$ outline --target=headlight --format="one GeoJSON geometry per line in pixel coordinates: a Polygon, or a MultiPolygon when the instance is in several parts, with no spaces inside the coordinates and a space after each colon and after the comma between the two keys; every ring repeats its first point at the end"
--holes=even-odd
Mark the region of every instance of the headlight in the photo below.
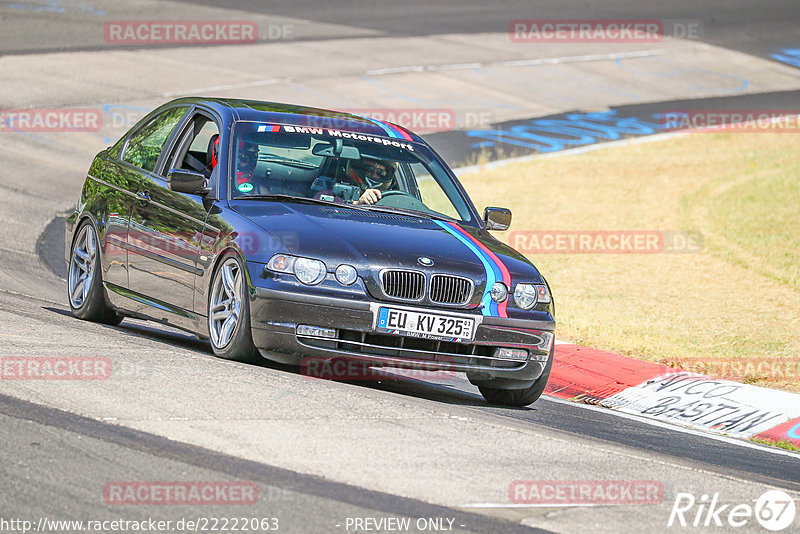
{"type": "Polygon", "coordinates": [[[343,285],[347,286],[351,285],[356,281],[357,277],[357,271],[352,265],[343,264],[338,266],[335,272],[335,276],[338,282],[343,285]]]}
{"type": "Polygon", "coordinates": [[[319,283],[324,279],[326,272],[326,266],[322,261],[306,258],[296,258],[294,262],[294,266],[293,268],[295,276],[303,283],[309,285],[314,285],[319,283]]]}
{"type": "Polygon", "coordinates": [[[536,286],[529,284],[523,284],[521,283],[516,286],[514,293],[514,300],[517,306],[526,310],[531,309],[537,303],[537,291],[536,286]]]}
{"type": "Polygon", "coordinates": [[[502,282],[496,282],[492,287],[490,291],[491,298],[496,302],[501,302],[505,301],[508,296],[508,289],[506,285],[502,282]]]}
{"type": "Polygon", "coordinates": [[[294,264],[296,258],[290,255],[282,254],[276,254],[270,258],[267,264],[267,268],[273,271],[287,273],[292,273],[294,264]]]}
{"type": "Polygon", "coordinates": [[[514,294],[514,301],[519,308],[527,310],[533,308],[538,302],[545,303],[550,303],[550,295],[546,285],[537,285],[520,283],[515,287],[514,294]]]}

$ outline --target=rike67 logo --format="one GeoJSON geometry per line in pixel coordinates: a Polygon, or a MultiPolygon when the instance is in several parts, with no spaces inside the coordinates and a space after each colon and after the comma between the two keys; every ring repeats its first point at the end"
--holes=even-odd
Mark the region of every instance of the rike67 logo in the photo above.
{"type": "Polygon", "coordinates": [[[683,527],[713,527],[738,528],[752,523],[753,518],[765,529],[775,532],[781,531],[793,525],[796,515],[796,504],[793,498],[782,490],[768,490],[752,503],[720,503],[720,493],[715,493],[711,496],[704,494],[698,499],[693,494],[682,492],[677,494],[667,523],[668,527],[678,526],[683,527]]]}

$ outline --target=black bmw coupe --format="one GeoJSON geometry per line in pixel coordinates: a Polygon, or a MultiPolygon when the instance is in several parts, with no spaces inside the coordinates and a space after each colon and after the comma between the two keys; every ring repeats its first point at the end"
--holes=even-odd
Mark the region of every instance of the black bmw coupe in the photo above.
{"type": "Polygon", "coordinates": [[[98,153],[89,169],[76,210],[67,220],[68,300],[75,317],[117,325],[125,316],[159,321],[208,339],[218,357],[245,361],[260,357],[297,366],[308,358],[362,363],[370,367],[464,372],[490,403],[514,406],[528,405],[538,399],[546,386],[553,358],[554,305],[547,282],[528,259],[492,236],[488,230],[506,230],[512,217],[509,210],[487,206],[481,218],[451,169],[420,137],[397,125],[350,114],[281,104],[242,100],[189,98],[168,102],[145,117],[112,146],[98,153]]]}

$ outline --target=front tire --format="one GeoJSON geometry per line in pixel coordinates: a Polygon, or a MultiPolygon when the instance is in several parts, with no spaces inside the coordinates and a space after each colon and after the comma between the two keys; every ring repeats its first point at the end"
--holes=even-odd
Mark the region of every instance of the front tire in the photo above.
{"type": "Polygon", "coordinates": [[[67,278],[68,301],[73,315],[80,319],[112,325],[118,325],[122,319],[107,303],[102,281],[97,233],[90,221],[85,220],[79,228],[73,241],[70,254],[70,261],[67,278]]]}
{"type": "Polygon", "coordinates": [[[479,390],[485,400],[491,404],[512,407],[522,407],[530,405],[539,399],[544,392],[550,373],[554,357],[552,349],[547,363],[541,375],[530,387],[521,389],[502,389],[483,386],[479,386],[479,390]]]}
{"type": "Polygon", "coordinates": [[[209,293],[207,313],[210,342],[215,355],[224,359],[245,362],[255,362],[258,358],[258,351],[254,345],[252,338],[246,271],[237,254],[227,252],[221,260],[213,277],[209,293]]]}

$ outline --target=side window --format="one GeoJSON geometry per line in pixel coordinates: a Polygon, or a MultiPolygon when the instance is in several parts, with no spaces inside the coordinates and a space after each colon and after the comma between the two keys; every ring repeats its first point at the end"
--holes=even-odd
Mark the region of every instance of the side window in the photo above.
{"type": "MultiPolygon", "coordinates": [[[[184,158],[184,166],[194,167],[192,163],[200,162],[203,167],[194,169],[206,174],[206,176],[210,176],[215,166],[217,156],[211,143],[219,137],[219,130],[216,124],[213,120],[207,120],[203,123],[202,119],[195,124],[195,132],[198,125],[202,125],[190,146],[187,154],[184,158]]],[[[216,149],[218,152],[218,144],[216,149]]]]}
{"type": "Polygon", "coordinates": [[[207,121],[202,126],[199,132],[192,143],[189,149],[190,152],[194,152],[200,154],[204,154],[208,151],[209,142],[212,136],[219,133],[217,126],[213,121],[207,121]]]}
{"type": "Polygon", "coordinates": [[[156,117],[130,137],[124,152],[122,159],[127,162],[138,167],[149,171],[153,171],[162,149],[172,131],[187,111],[187,107],[178,107],[167,110],[156,117]]]}
{"type": "MultiPolygon", "coordinates": [[[[214,120],[204,114],[198,113],[189,121],[173,151],[167,159],[167,170],[175,168],[199,172],[209,178],[215,168],[217,155],[215,150],[215,143],[219,136],[219,129],[214,120]]],[[[216,148],[218,152],[218,143],[216,148]]]]}

